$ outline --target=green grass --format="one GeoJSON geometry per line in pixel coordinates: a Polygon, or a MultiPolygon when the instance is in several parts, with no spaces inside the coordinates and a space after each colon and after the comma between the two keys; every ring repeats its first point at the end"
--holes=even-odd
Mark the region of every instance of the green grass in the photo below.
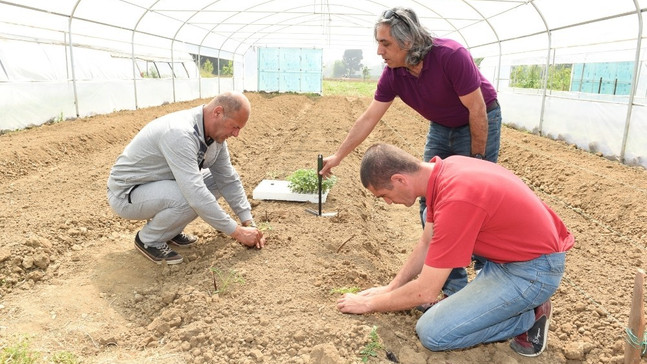
{"type": "Polygon", "coordinates": [[[31,350],[29,347],[28,338],[22,338],[18,341],[9,346],[1,347],[0,350],[0,363],[15,364],[31,364],[36,363],[39,358],[40,358],[40,354],[31,350]]]}
{"type": "Polygon", "coordinates": [[[367,97],[372,97],[375,91],[377,82],[375,81],[351,80],[341,80],[323,79],[323,96],[344,96],[367,97]]]}
{"type": "Polygon", "coordinates": [[[51,359],[51,362],[55,364],[77,364],[81,361],[77,358],[75,354],[65,351],[61,352],[59,352],[54,354],[51,359]]]}
{"type": "Polygon", "coordinates": [[[73,353],[66,351],[57,352],[48,358],[41,358],[41,353],[30,349],[29,338],[25,337],[19,337],[21,338],[14,339],[13,342],[4,346],[0,344],[0,364],[31,364],[40,363],[67,364],[76,364],[80,363],[79,358],[73,353]]]}

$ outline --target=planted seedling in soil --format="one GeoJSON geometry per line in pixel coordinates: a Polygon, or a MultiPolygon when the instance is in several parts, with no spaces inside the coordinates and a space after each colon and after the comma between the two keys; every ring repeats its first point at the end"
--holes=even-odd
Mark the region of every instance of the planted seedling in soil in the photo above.
{"type": "Polygon", "coordinates": [[[216,267],[211,267],[210,269],[212,273],[215,294],[224,294],[228,293],[231,288],[233,284],[240,283],[244,283],[244,279],[234,270],[229,270],[228,272],[224,272],[216,267]]]}
{"type": "Polygon", "coordinates": [[[263,231],[270,231],[274,229],[270,223],[271,222],[260,222],[258,225],[258,230],[263,231]]]}
{"type": "Polygon", "coordinates": [[[355,293],[359,292],[359,288],[357,287],[342,287],[340,288],[335,288],[331,289],[330,293],[333,294],[340,294],[351,293],[355,293]]]}
{"type": "MultiPolygon", "coordinates": [[[[289,187],[292,192],[299,193],[313,194],[318,193],[318,173],[313,169],[300,169],[295,171],[286,178],[290,182],[289,187]]],[[[334,175],[330,177],[322,180],[322,193],[325,193],[336,183],[337,179],[334,175]]]]}
{"type": "Polygon", "coordinates": [[[384,346],[382,345],[381,341],[377,332],[377,326],[373,326],[371,331],[369,335],[370,340],[360,352],[361,357],[363,362],[367,362],[370,357],[377,357],[378,353],[378,350],[385,350],[384,346]]]}

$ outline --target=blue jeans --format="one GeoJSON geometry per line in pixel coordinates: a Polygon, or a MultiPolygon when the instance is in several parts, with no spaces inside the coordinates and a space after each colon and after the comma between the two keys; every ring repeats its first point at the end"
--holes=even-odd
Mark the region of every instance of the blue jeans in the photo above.
{"type": "MultiPolygon", "coordinates": [[[[423,160],[427,162],[435,156],[438,156],[444,159],[452,155],[460,155],[471,156],[471,134],[469,129],[469,125],[455,128],[450,128],[431,122],[423,156],[423,160]]],[[[496,163],[498,158],[500,143],[501,127],[502,121],[501,108],[498,107],[487,113],[488,121],[488,132],[485,156],[487,160],[496,163]]],[[[454,268],[450,274],[443,288],[443,292],[448,295],[455,293],[467,284],[467,273],[464,268],[454,268]]],[[[419,199],[421,222],[424,229],[426,219],[426,200],[424,196],[419,199]]],[[[480,268],[483,264],[482,260],[476,259],[475,268],[480,268]]]]}
{"type": "Polygon", "coordinates": [[[461,290],[433,306],[421,316],[416,325],[416,331],[423,346],[432,351],[443,351],[471,347],[479,344],[506,340],[529,330],[535,321],[534,308],[548,300],[558,288],[564,272],[565,253],[548,254],[529,261],[499,264],[486,260],[481,273],[461,290]]]}

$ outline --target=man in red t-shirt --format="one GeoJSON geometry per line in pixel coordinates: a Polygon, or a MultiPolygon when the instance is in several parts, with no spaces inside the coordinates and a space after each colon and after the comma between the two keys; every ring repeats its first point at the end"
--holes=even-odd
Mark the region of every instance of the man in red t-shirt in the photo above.
{"type": "Polygon", "coordinates": [[[467,266],[473,254],[486,261],[480,273],[462,289],[434,305],[422,315],[415,328],[423,345],[433,351],[451,350],[514,338],[509,345],[518,353],[525,356],[538,356],[546,346],[549,321],[552,310],[550,299],[559,285],[564,272],[565,252],[574,246],[574,238],[557,215],[514,174],[497,164],[463,156],[437,157],[428,162],[422,162],[397,147],[386,144],[377,144],[367,149],[360,168],[362,184],[377,197],[389,204],[394,203],[412,206],[421,195],[427,199],[427,222],[420,239],[402,268],[388,285],[369,289],[356,294],[346,294],[337,301],[339,310],[346,313],[382,312],[408,309],[437,299],[444,283],[453,268],[467,266]]]}
{"type": "MultiPolygon", "coordinates": [[[[430,122],[427,136],[420,136],[425,142],[421,155],[426,163],[434,156],[446,158],[452,155],[464,155],[497,163],[499,153],[502,119],[502,111],[498,101],[496,89],[480,71],[468,49],[454,40],[434,37],[419,20],[415,12],[411,9],[397,7],[385,10],[374,25],[374,36],[377,43],[377,54],[383,58],[386,66],[381,75],[372,101],[365,111],[359,116],[334,154],[324,158],[320,175],[329,176],[334,168],[351,152],[365,140],[385,114],[397,97],[430,122]]],[[[457,267],[450,275],[443,288],[443,293],[450,295],[467,285],[467,274],[464,267],[457,267]]],[[[419,210],[423,227],[425,223],[424,219],[425,199],[421,196],[419,210]]],[[[476,256],[475,269],[479,269],[482,264],[476,256]]]]}

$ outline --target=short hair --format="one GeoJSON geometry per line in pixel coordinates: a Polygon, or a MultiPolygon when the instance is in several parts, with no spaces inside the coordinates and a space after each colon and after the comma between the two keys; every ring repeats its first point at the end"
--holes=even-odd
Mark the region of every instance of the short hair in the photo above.
{"type": "Polygon", "coordinates": [[[213,101],[214,103],[214,107],[219,105],[223,107],[224,111],[224,117],[231,118],[233,114],[237,113],[243,106],[242,100],[245,100],[245,96],[239,93],[231,92],[225,92],[216,96],[213,101]]]}
{"type": "Polygon", "coordinates": [[[362,184],[367,189],[370,185],[375,189],[393,189],[391,178],[394,174],[406,173],[409,174],[419,171],[421,167],[421,161],[398,147],[389,144],[381,143],[373,145],[367,149],[363,157],[360,168],[360,176],[362,184]]]}
{"type": "Polygon", "coordinates": [[[400,7],[396,7],[386,11],[379,18],[374,27],[374,36],[377,40],[377,31],[378,27],[385,24],[390,26],[390,34],[401,48],[407,50],[407,55],[405,61],[408,65],[416,65],[420,63],[431,49],[433,44],[433,38],[429,31],[420,24],[417,16],[413,10],[400,7]]]}

